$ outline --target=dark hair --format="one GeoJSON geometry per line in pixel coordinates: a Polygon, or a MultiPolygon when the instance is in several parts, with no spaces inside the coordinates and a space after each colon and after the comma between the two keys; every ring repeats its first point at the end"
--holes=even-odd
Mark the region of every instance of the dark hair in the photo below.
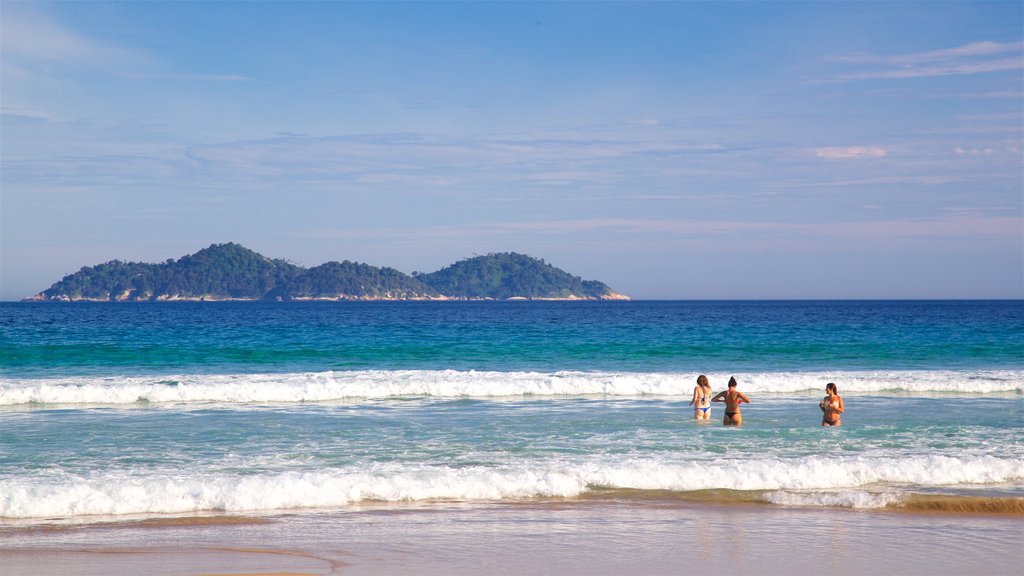
{"type": "Polygon", "coordinates": [[[828,383],[826,386],[826,392],[830,390],[831,389],[833,393],[838,394],[838,392],[837,387],[835,383],[828,383]]]}
{"type": "Polygon", "coordinates": [[[736,377],[731,377],[728,383],[728,387],[735,387],[737,386],[737,382],[735,378],[736,377]]]}
{"type": "Polygon", "coordinates": [[[708,379],[705,375],[702,374],[698,376],[697,381],[698,385],[702,387],[710,387],[710,385],[708,379]]]}

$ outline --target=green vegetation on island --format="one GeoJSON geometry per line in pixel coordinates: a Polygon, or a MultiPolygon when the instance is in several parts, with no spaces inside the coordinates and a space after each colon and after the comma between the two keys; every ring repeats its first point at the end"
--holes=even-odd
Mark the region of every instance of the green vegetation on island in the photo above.
{"type": "Polygon", "coordinates": [[[331,261],[308,269],[280,259],[270,259],[235,243],[213,245],[190,255],[156,264],[113,261],[82,269],[66,276],[46,290],[26,300],[37,301],[162,301],[185,300],[362,300],[489,299],[629,299],[600,282],[583,280],[536,258],[514,253],[501,253],[469,258],[432,273],[407,275],[395,269],[345,261],[331,261]]]}
{"type": "Polygon", "coordinates": [[[435,289],[440,293],[475,299],[485,298],[502,299],[516,298],[603,299],[614,293],[608,286],[601,282],[583,280],[551,265],[542,260],[515,253],[498,253],[466,259],[429,274],[412,273],[414,277],[435,289]]]}

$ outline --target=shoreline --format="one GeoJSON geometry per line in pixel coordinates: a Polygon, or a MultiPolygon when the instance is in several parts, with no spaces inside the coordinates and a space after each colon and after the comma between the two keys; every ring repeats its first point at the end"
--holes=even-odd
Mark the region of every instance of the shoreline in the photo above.
{"type": "Polygon", "coordinates": [[[649,500],[641,504],[633,500],[614,501],[462,504],[453,502],[395,507],[362,506],[357,509],[233,518],[228,522],[187,521],[109,525],[5,534],[0,541],[0,560],[6,576],[70,572],[84,576],[126,573],[203,576],[226,574],[290,575],[339,574],[372,576],[401,573],[432,575],[558,573],[567,576],[677,574],[680,564],[701,572],[729,571],[779,576],[820,570],[821,538],[833,539],[838,546],[827,567],[840,573],[966,574],[983,561],[990,576],[1015,573],[1019,556],[1013,537],[1019,531],[1019,518],[995,515],[891,513],[868,510],[803,509],[750,504],[718,504],[649,500]],[[721,541],[733,542],[734,552],[726,557],[713,549],[721,541]]]}
{"type": "Polygon", "coordinates": [[[506,298],[477,298],[440,295],[439,296],[405,297],[343,295],[315,297],[291,297],[287,299],[241,298],[210,296],[162,296],[154,298],[132,299],[126,298],[44,297],[36,295],[12,302],[29,303],[160,303],[187,302],[272,302],[276,303],[297,302],[529,302],[533,301],[546,302],[591,302],[632,301],[630,297],[617,293],[598,297],[570,295],[566,297],[525,297],[517,296],[506,298]]]}
{"type": "Polygon", "coordinates": [[[591,490],[574,497],[543,497],[503,500],[430,500],[403,502],[363,501],[346,506],[317,508],[299,508],[241,512],[197,511],[193,513],[114,516],[103,515],[62,518],[0,518],[0,534],[44,534],[96,530],[157,530],[161,529],[254,526],[278,524],[289,519],[339,514],[364,514],[444,513],[454,508],[468,510],[501,507],[517,510],[557,510],[590,509],[604,506],[629,507],[637,509],[726,511],[736,509],[762,510],[768,513],[788,511],[890,515],[918,515],[935,517],[1024,518],[1024,496],[999,496],[906,492],[899,501],[880,506],[860,507],[841,505],[803,505],[775,503],[764,497],[766,490],[748,491],[721,489],[685,491],[616,488],[591,490]]]}

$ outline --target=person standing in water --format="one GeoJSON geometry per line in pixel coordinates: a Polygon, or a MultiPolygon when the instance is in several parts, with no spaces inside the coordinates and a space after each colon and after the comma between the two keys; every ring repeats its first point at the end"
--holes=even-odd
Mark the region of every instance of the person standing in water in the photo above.
{"type": "Polygon", "coordinates": [[[823,413],[822,426],[840,427],[841,423],[841,416],[845,410],[844,402],[841,396],[838,395],[836,383],[828,383],[826,386],[826,395],[823,400],[818,404],[823,413]]]}
{"type": "Polygon", "coordinates": [[[726,407],[723,425],[742,425],[742,418],[739,407],[740,403],[751,403],[750,399],[744,394],[736,390],[737,382],[735,378],[731,377],[728,383],[728,389],[718,394],[712,398],[712,402],[726,402],[726,407]]]}
{"type": "Polygon", "coordinates": [[[694,406],[694,413],[696,421],[705,421],[710,420],[711,414],[711,403],[712,389],[706,376],[702,374],[697,379],[698,386],[694,388],[693,397],[689,404],[694,406]]]}

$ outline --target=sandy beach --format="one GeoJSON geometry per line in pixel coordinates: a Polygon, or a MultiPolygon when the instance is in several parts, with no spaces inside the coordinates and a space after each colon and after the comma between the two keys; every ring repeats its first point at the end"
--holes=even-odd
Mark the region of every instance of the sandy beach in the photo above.
{"type": "Polygon", "coordinates": [[[132,574],[209,576],[216,574],[373,575],[396,574],[447,575],[476,574],[659,575],[686,572],[776,575],[809,574],[826,570],[831,574],[897,573],[909,575],[974,574],[981,563],[990,576],[1018,574],[1024,554],[1019,546],[1022,516],[782,508],[755,504],[699,505],[654,499],[644,502],[546,502],[477,504],[439,503],[392,507],[375,507],[219,521],[213,518],[75,525],[47,529],[6,527],[0,553],[5,576],[70,573],[82,575],[132,574]]]}

